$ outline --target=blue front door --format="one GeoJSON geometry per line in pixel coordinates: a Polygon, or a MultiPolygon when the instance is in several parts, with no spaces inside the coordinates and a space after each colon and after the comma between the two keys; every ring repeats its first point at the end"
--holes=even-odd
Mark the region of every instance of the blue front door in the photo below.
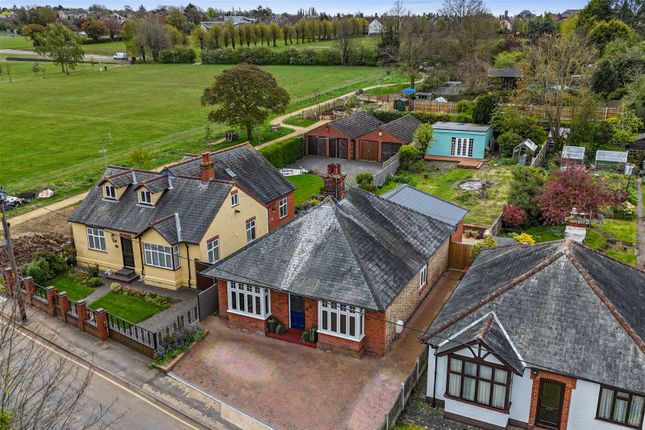
{"type": "Polygon", "coordinates": [[[304,329],[305,321],[305,301],[303,297],[294,295],[290,295],[290,312],[291,328],[300,329],[304,329]]]}

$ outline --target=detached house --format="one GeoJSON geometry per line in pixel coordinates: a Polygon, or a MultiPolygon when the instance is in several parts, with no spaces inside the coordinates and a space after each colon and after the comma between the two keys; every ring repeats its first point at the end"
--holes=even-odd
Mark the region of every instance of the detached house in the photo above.
{"type": "MultiPolygon", "coordinates": [[[[276,318],[293,334],[316,326],[318,331],[317,348],[342,351],[359,356],[364,353],[383,354],[395,338],[395,326],[384,321],[407,321],[447,266],[449,240],[454,228],[439,220],[383,199],[360,189],[350,188],[345,192],[341,182],[336,193],[339,199],[330,199],[218,263],[203,274],[216,279],[219,299],[219,316],[228,319],[230,324],[265,332],[269,316],[276,318]]],[[[337,177],[325,181],[338,184],[337,177]]]]}
{"type": "MultiPolygon", "coordinates": [[[[113,166],[107,168],[103,176],[70,218],[78,265],[88,267],[97,266],[114,279],[129,282],[141,276],[147,284],[166,288],[197,287],[197,269],[194,262],[214,263],[269,232],[273,207],[267,204],[275,195],[260,195],[267,183],[274,183],[289,191],[275,210],[277,221],[293,218],[293,210],[288,203],[294,187],[281,177],[277,171],[252,148],[238,147],[234,151],[255,162],[249,162],[252,175],[225,180],[217,178],[234,173],[231,167],[223,169],[222,158],[237,158],[228,153],[223,157],[221,153],[206,153],[197,159],[197,171],[190,171],[188,167],[195,163],[193,157],[182,164],[185,175],[165,171],[161,173],[113,166]],[[224,173],[217,173],[219,167],[224,173]]],[[[240,173],[249,173],[243,167],[233,167],[240,173]]]]}
{"type": "Polygon", "coordinates": [[[643,429],[645,402],[645,273],[569,240],[532,245],[515,245],[484,250],[449,298],[422,340],[429,345],[427,396],[429,400],[443,406],[446,417],[486,429],[527,428],[531,429],[616,430],[622,428],[643,429]]]}

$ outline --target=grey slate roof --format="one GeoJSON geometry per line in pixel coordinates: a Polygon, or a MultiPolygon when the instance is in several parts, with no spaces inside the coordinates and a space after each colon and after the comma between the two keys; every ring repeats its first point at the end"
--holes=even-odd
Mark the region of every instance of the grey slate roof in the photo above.
{"type": "Polygon", "coordinates": [[[147,180],[143,181],[138,184],[137,188],[144,187],[152,193],[156,193],[168,189],[170,185],[168,176],[163,174],[156,175],[157,176],[147,180]]]}
{"type": "Polygon", "coordinates": [[[433,129],[444,130],[462,131],[475,132],[485,132],[491,128],[491,126],[487,125],[467,123],[447,122],[437,122],[433,124],[433,129]]]}
{"type": "MultiPolygon", "coordinates": [[[[249,145],[241,145],[210,154],[214,164],[216,178],[234,182],[261,202],[266,204],[295,190],[295,186],[281,175],[265,158],[249,145]],[[235,176],[231,176],[226,170],[233,172],[235,176]]],[[[174,175],[200,178],[200,171],[201,157],[191,157],[184,161],[165,169],[164,172],[169,172],[174,175]]]]}
{"type": "Polygon", "coordinates": [[[453,227],[357,188],[348,188],[345,199],[338,202],[329,200],[252,243],[204,272],[206,276],[240,282],[284,291],[321,300],[327,300],[379,311],[385,310],[420,270],[427,261],[451,235],[453,227]]]}
{"type": "Polygon", "coordinates": [[[177,229],[176,219],[174,215],[170,215],[170,216],[160,219],[150,226],[155,230],[166,240],[172,245],[178,244],[180,241],[180,234],[177,229]]]}
{"type": "MultiPolygon", "coordinates": [[[[172,178],[172,188],[166,189],[154,207],[139,205],[135,186],[129,186],[118,201],[107,201],[102,198],[101,181],[90,190],[89,194],[69,218],[70,221],[96,227],[107,228],[131,233],[137,235],[142,233],[154,224],[177,213],[183,233],[182,242],[199,243],[234,184],[217,181],[202,182],[196,179],[182,177],[172,178]]],[[[137,179],[143,181],[157,176],[157,172],[134,171],[137,179]]],[[[167,223],[154,225],[162,235],[172,237],[167,223]]],[[[113,175],[130,169],[115,167],[107,167],[105,176],[113,175]]]]}
{"type": "Polygon", "coordinates": [[[402,117],[381,126],[382,130],[387,132],[401,140],[406,144],[410,144],[413,140],[414,133],[422,122],[411,115],[406,115],[402,117]]]}
{"type": "Polygon", "coordinates": [[[570,241],[555,241],[532,246],[520,245],[492,248],[482,252],[450,297],[429,329],[429,335],[423,339],[436,346],[490,312],[494,312],[520,354],[531,368],[546,368],[560,373],[645,394],[645,277],[645,273],[570,241]]]}
{"type": "Polygon", "coordinates": [[[344,133],[353,139],[366,134],[383,125],[383,122],[367,112],[363,111],[358,112],[353,114],[330,122],[328,125],[344,133]]]}
{"type": "Polygon", "coordinates": [[[522,71],[516,68],[492,68],[488,70],[488,78],[519,78],[523,76],[522,71]]]}
{"type": "Polygon", "coordinates": [[[124,170],[122,171],[118,171],[114,174],[109,175],[105,175],[100,183],[108,182],[114,186],[118,188],[132,184],[134,180],[133,176],[132,171],[128,170],[124,170]]]}
{"type": "Polygon", "coordinates": [[[399,204],[408,208],[439,220],[455,227],[460,223],[468,212],[468,210],[464,208],[412,187],[404,184],[380,196],[385,199],[399,204]]]}

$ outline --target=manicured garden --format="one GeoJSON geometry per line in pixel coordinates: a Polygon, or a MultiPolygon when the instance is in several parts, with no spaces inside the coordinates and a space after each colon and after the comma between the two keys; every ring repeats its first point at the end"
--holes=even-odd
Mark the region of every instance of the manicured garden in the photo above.
{"type": "Polygon", "coordinates": [[[308,174],[303,174],[299,175],[285,177],[296,187],[294,194],[294,203],[296,208],[320,193],[323,186],[323,182],[322,178],[316,175],[308,174]]]}
{"type": "Polygon", "coordinates": [[[171,306],[167,298],[155,294],[152,298],[151,293],[147,293],[122,287],[115,288],[115,284],[112,285],[111,291],[90,304],[89,308],[93,310],[101,308],[114,315],[127,321],[135,324],[147,319],[171,306]]]}
{"type": "Polygon", "coordinates": [[[84,282],[80,274],[74,273],[67,273],[57,277],[50,282],[50,285],[61,292],[66,292],[69,299],[75,302],[88,296],[94,291],[94,288],[87,286],[86,282],[84,282]]]}

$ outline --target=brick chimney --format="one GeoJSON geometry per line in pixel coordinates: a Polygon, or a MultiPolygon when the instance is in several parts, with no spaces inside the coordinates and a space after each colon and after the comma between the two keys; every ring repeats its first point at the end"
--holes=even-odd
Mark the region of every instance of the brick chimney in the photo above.
{"type": "Polygon", "coordinates": [[[215,175],[214,163],[211,159],[211,156],[209,152],[205,152],[202,154],[202,158],[200,166],[200,172],[201,180],[205,182],[209,181],[210,179],[214,179],[215,175]]]}
{"type": "Polygon", "coordinates": [[[327,167],[327,173],[323,179],[324,181],[323,195],[327,196],[331,196],[338,200],[344,199],[345,195],[345,182],[346,174],[341,173],[341,165],[337,163],[330,163],[327,167]]]}
{"type": "Polygon", "coordinates": [[[586,237],[587,229],[587,224],[580,221],[584,221],[587,214],[583,213],[578,213],[576,208],[574,207],[571,212],[570,216],[566,218],[565,223],[565,238],[582,244],[586,237]]]}

